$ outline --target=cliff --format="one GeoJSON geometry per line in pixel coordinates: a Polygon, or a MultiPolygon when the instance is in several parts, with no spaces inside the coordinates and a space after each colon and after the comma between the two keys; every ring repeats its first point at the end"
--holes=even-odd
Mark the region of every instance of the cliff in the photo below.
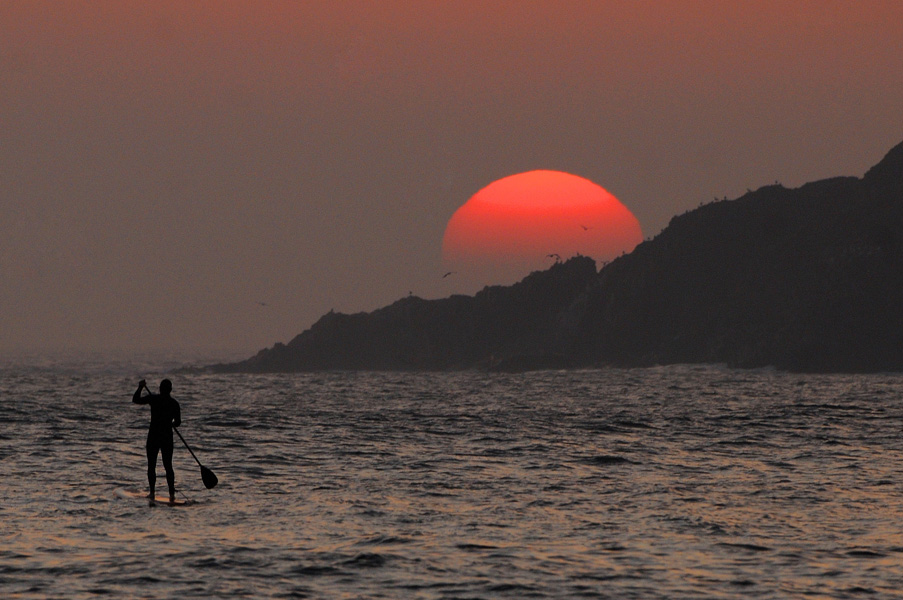
{"type": "Polygon", "coordinates": [[[844,177],[820,181],[790,190],[777,185],[765,187],[730,202],[716,202],[674,219],[660,236],[605,269],[587,292],[589,309],[582,313],[581,333],[573,351],[583,359],[627,365],[716,362],[745,367],[773,366],[796,371],[875,371],[903,369],[903,143],[862,178],[844,177]]]}
{"type": "Polygon", "coordinates": [[[594,261],[582,256],[533,274],[511,287],[489,287],[472,297],[458,296],[431,301],[410,297],[369,314],[328,314],[285,346],[278,344],[241,363],[210,367],[216,371],[297,371],[330,369],[433,370],[475,368],[520,369],[611,364],[630,366],[675,363],[723,363],[744,367],[774,366],[795,371],[866,371],[903,370],[903,147],[901,143],[863,177],[838,177],[790,189],[777,185],[764,187],[735,200],[716,202],[675,218],[661,234],[596,273],[594,261]]]}

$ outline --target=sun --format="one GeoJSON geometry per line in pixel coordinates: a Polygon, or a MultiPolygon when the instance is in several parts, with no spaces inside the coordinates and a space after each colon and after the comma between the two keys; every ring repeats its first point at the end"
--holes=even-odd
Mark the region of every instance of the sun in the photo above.
{"type": "Polygon", "coordinates": [[[555,260],[566,259],[578,254],[593,258],[598,262],[609,261],[623,253],[632,251],[642,240],[643,236],[638,220],[616,197],[600,186],[582,177],[559,171],[535,170],[502,178],[481,189],[453,214],[445,230],[442,247],[443,262],[446,268],[482,285],[511,283],[536,270],[548,268],[555,260]]]}

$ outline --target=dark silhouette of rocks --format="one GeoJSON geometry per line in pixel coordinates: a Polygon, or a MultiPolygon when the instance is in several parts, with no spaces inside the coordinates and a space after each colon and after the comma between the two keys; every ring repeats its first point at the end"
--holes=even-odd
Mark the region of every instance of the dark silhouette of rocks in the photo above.
{"type": "Polygon", "coordinates": [[[533,274],[513,286],[486,288],[477,294],[431,301],[410,297],[368,314],[328,314],[287,345],[278,344],[241,363],[211,367],[214,371],[300,371],[333,369],[432,370],[479,368],[518,370],[606,365],[635,366],[676,363],[722,363],[742,367],[775,367],[794,371],[865,372],[903,370],[903,144],[899,144],[861,178],[841,177],[810,183],[794,190],[771,184],[731,201],[718,201],[674,218],[662,233],[596,273],[594,261],[580,256],[533,274]]]}
{"type": "Polygon", "coordinates": [[[676,218],[654,241],[646,243],[602,271],[587,294],[587,306],[572,354],[584,360],[633,365],[680,363],[722,363],[744,367],[772,366],[797,371],[874,371],[903,369],[903,143],[861,178],[843,177],[814,182],[792,190],[779,185],[767,186],[733,201],[710,204],[676,218]]]}
{"type": "Polygon", "coordinates": [[[515,285],[486,287],[474,296],[456,295],[446,299],[426,300],[411,295],[373,313],[345,314],[330,312],[287,344],[278,344],[243,362],[212,367],[215,371],[266,372],[325,370],[447,370],[479,367],[521,370],[535,368],[570,366],[569,357],[559,353],[556,339],[561,328],[560,318],[597,276],[595,262],[590,258],[578,257],[564,263],[556,264],[546,271],[533,273],[515,285]]]}

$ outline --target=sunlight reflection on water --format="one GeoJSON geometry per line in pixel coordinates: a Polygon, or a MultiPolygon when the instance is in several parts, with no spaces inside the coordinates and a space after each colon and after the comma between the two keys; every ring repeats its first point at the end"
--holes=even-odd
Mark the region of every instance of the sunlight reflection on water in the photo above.
{"type": "Polygon", "coordinates": [[[148,507],[145,502],[117,497],[117,488],[143,488],[146,411],[128,402],[138,377],[115,369],[86,376],[73,371],[17,366],[2,371],[0,390],[0,496],[2,503],[0,586],[15,598],[85,598],[100,595],[156,597],[495,598],[677,598],[812,595],[841,598],[860,590],[888,596],[903,588],[903,445],[900,441],[902,375],[810,376],[704,367],[530,373],[521,375],[352,373],[250,376],[176,375],[174,393],[183,404],[183,432],[201,460],[218,474],[221,484],[205,491],[196,465],[184,449],[176,450],[177,484],[196,504],[188,508],[148,507]]]}

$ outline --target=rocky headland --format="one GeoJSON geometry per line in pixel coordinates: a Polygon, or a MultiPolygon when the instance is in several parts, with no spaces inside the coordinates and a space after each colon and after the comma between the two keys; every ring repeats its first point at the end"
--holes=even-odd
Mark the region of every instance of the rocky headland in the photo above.
{"type": "Polygon", "coordinates": [[[597,271],[594,260],[579,256],[530,275],[515,285],[487,287],[473,296],[455,296],[434,301],[410,296],[371,313],[347,314],[330,312],[287,344],[277,344],[242,362],[210,366],[214,372],[283,372],[329,370],[418,370],[575,368],[607,365],[638,366],[678,363],[720,363],[740,367],[766,367],[809,372],[867,372],[903,370],[903,144],[899,144],[861,178],[840,177],[809,183],[793,190],[772,184],[733,200],[717,201],[674,218],[659,235],[597,271]]]}

